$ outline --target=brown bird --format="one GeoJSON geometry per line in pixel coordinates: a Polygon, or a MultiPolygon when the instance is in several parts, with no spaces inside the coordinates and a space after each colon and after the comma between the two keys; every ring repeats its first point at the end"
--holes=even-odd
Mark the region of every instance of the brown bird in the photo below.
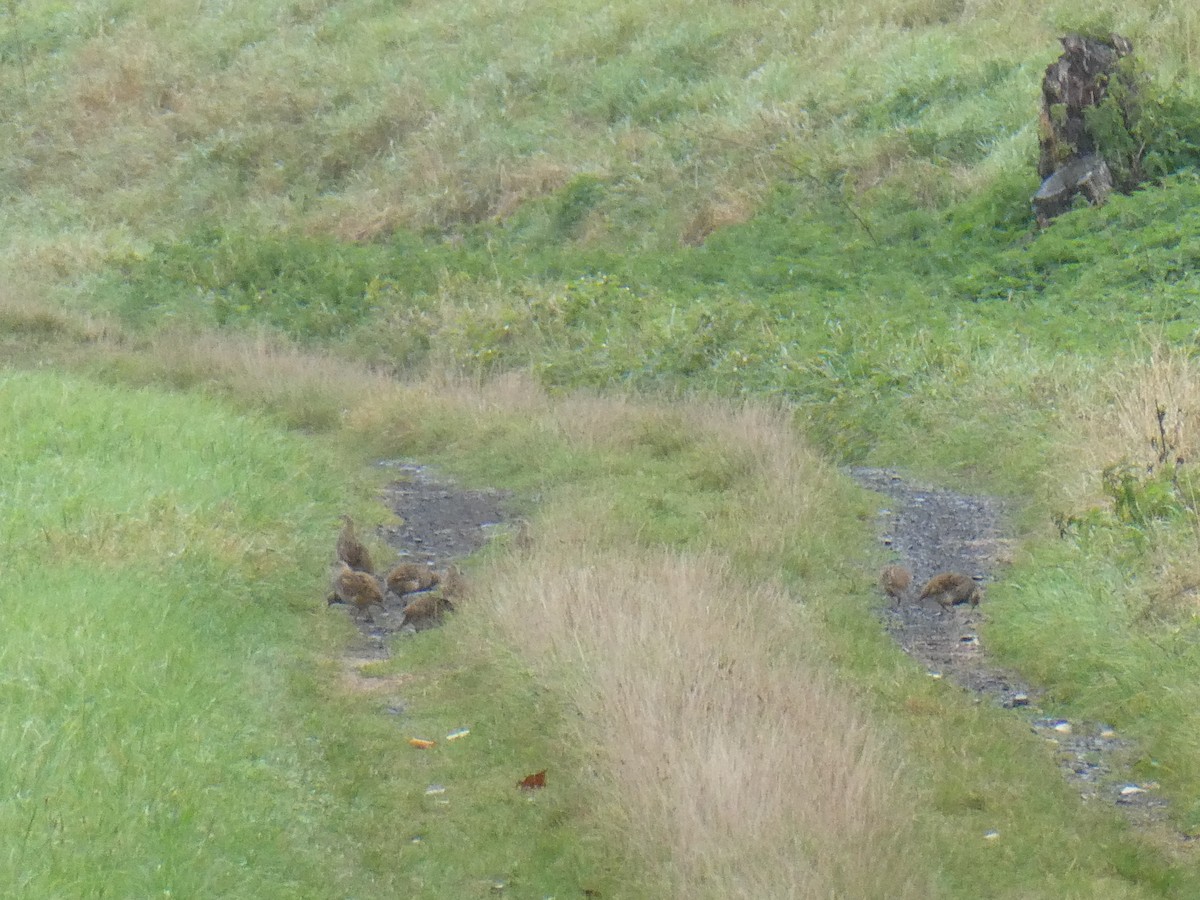
{"type": "Polygon", "coordinates": [[[907,567],[900,565],[889,565],[883,569],[880,578],[880,583],[885,594],[899,604],[904,596],[908,591],[912,581],[912,573],[907,567]]]}
{"type": "Polygon", "coordinates": [[[353,569],[360,572],[373,573],[374,569],[369,552],[358,538],[353,520],[349,515],[342,515],[343,526],[337,541],[337,558],[353,569]]]}
{"type": "Polygon", "coordinates": [[[534,543],[534,537],[532,527],[529,521],[525,518],[521,518],[516,521],[514,528],[514,543],[517,550],[523,553],[528,553],[533,549],[534,543]]]}
{"type": "Polygon", "coordinates": [[[929,598],[935,599],[944,609],[969,602],[971,606],[978,606],[982,595],[981,587],[969,576],[961,573],[945,572],[933,576],[925,585],[920,595],[921,600],[929,598]]]}
{"type": "Polygon", "coordinates": [[[421,562],[402,562],[393,567],[386,576],[386,587],[400,597],[410,593],[428,590],[440,583],[440,576],[432,570],[428,564],[421,562]]]}
{"type": "Polygon", "coordinates": [[[452,563],[448,567],[441,578],[441,594],[446,601],[452,603],[466,599],[470,591],[467,580],[457,565],[452,563]]]}
{"type": "Polygon", "coordinates": [[[444,612],[453,610],[452,604],[439,593],[426,593],[414,598],[405,607],[403,615],[402,626],[412,627],[416,631],[426,630],[441,623],[444,612]]]}
{"type": "Polygon", "coordinates": [[[383,590],[378,580],[371,574],[353,570],[345,561],[339,560],[334,567],[332,575],[332,593],[327,600],[327,605],[341,603],[353,605],[358,611],[369,613],[369,608],[374,605],[384,608],[384,597],[383,590]]]}

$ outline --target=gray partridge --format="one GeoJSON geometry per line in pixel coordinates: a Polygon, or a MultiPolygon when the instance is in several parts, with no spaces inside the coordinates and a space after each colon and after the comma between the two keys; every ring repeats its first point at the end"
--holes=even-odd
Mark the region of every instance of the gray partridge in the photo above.
{"type": "Polygon", "coordinates": [[[353,520],[348,514],[340,517],[344,523],[337,541],[337,558],[356,571],[370,573],[374,571],[372,561],[368,550],[358,538],[353,520]]]}
{"type": "Polygon", "coordinates": [[[880,578],[880,584],[886,595],[894,600],[898,605],[909,589],[912,581],[912,573],[907,567],[900,565],[889,565],[882,570],[880,578]]]}
{"type": "Polygon", "coordinates": [[[920,599],[933,598],[945,609],[969,602],[971,606],[978,606],[982,595],[981,587],[969,575],[953,572],[945,572],[933,576],[925,585],[920,595],[920,599]]]}
{"type": "Polygon", "coordinates": [[[402,599],[406,594],[429,590],[440,582],[440,578],[431,568],[428,564],[421,562],[402,562],[393,567],[388,573],[385,580],[388,589],[402,599]]]}
{"type": "Polygon", "coordinates": [[[340,560],[335,564],[332,574],[331,586],[333,592],[327,600],[327,604],[343,603],[352,605],[361,612],[366,611],[373,605],[384,607],[384,597],[383,590],[378,580],[370,574],[353,570],[345,561],[340,560]]]}
{"type": "Polygon", "coordinates": [[[402,625],[420,631],[433,627],[441,622],[443,613],[448,610],[452,610],[450,603],[438,593],[426,593],[412,599],[406,606],[404,610],[402,625]]]}

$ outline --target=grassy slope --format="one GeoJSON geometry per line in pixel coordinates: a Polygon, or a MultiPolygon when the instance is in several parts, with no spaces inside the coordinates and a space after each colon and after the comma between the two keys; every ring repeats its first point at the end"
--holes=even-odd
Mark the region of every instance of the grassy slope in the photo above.
{"type": "MultiPolygon", "coordinates": [[[[1037,80],[1071,14],[1069,4],[861,4],[851,12],[688,3],[685,17],[607,4],[594,10],[424,5],[264,4],[208,19],[191,4],[67,6],[26,1],[7,8],[3,36],[5,129],[2,176],[4,262],[15,288],[86,308],[115,310],[131,322],[273,327],[379,364],[486,371],[528,367],[551,385],[629,386],[783,396],[821,447],[842,458],[870,458],[1028,498],[1024,521],[1044,537],[1050,511],[1082,509],[1096,497],[1101,467],[1144,452],[1155,397],[1144,403],[1121,441],[1096,438],[1091,424],[1114,419],[1113,373],[1131,372],[1151,342],[1190,347],[1194,334],[1197,183],[1189,175],[1032,235],[1027,217],[1037,80]]],[[[1068,548],[1047,545],[1019,558],[990,638],[1016,661],[1057,685],[1067,712],[1121,723],[1147,742],[1147,764],[1176,798],[1181,828],[1195,829],[1192,708],[1146,698],[1186,697],[1192,674],[1184,551],[1190,517],[1131,527],[1101,520],[1099,536],[1068,548]],[[1146,615],[1145,598],[1166,598],[1162,615],[1146,615]]],[[[1179,91],[1193,94],[1199,25],[1192,4],[1102,5],[1093,16],[1130,35],[1163,79],[1183,72],[1179,91]]],[[[332,427],[346,398],[268,386],[295,423],[332,427]]],[[[152,375],[190,384],[211,374],[203,361],[174,361],[152,375]]],[[[479,449],[487,463],[512,469],[506,441],[479,449]]],[[[441,450],[448,434],[432,423],[415,447],[441,450]]]]}

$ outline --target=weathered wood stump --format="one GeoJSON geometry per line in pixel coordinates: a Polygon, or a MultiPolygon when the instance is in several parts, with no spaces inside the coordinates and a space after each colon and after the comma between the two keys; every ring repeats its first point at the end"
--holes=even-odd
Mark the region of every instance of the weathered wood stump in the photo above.
{"type": "Polygon", "coordinates": [[[1100,104],[1107,95],[1110,79],[1122,58],[1132,53],[1132,44],[1127,38],[1114,34],[1106,38],[1070,34],[1060,38],[1065,52],[1045,70],[1042,88],[1043,100],[1039,126],[1039,146],[1038,174],[1045,180],[1032,201],[1039,223],[1044,226],[1055,216],[1069,209],[1073,198],[1080,192],[1095,206],[1105,202],[1114,185],[1110,168],[1099,152],[1095,138],[1088,129],[1086,110],[1100,104]]]}
{"type": "Polygon", "coordinates": [[[1032,201],[1039,226],[1046,227],[1053,218],[1070,209],[1075,196],[1082,193],[1090,204],[1096,206],[1104,204],[1113,188],[1112,173],[1104,160],[1097,152],[1074,160],[1047,177],[1032,201]]]}

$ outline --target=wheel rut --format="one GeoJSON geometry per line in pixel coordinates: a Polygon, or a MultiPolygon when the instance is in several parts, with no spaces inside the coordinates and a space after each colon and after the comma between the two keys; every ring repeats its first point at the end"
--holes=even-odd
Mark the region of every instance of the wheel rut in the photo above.
{"type": "Polygon", "coordinates": [[[998,664],[990,655],[979,629],[987,617],[986,587],[1010,558],[1012,543],[1005,526],[1005,507],[998,498],[960,493],[913,482],[892,469],[854,468],[849,473],[858,484],[889,499],[877,522],[879,539],[899,564],[908,567],[913,576],[908,595],[898,604],[888,600],[877,610],[882,626],[903,650],[928,670],[930,677],[944,679],[975,695],[977,702],[995,704],[1025,718],[1032,730],[1044,738],[1065,778],[1077,786],[1084,801],[1110,803],[1124,812],[1135,825],[1169,826],[1167,802],[1157,793],[1157,783],[1135,780],[1129,770],[1137,749],[1105,723],[1072,721],[1044,707],[1044,691],[998,664]],[[983,586],[985,598],[980,607],[954,607],[946,611],[931,601],[917,601],[921,586],[935,574],[954,570],[971,576],[983,586]]]}

